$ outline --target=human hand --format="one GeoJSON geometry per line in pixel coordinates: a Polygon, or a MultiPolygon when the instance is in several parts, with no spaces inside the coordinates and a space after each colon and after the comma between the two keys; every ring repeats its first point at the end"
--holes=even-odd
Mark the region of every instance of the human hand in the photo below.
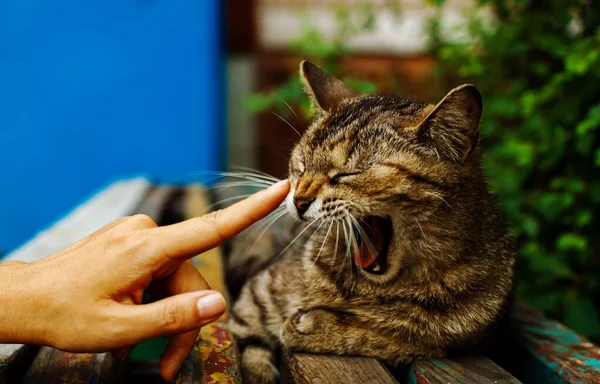
{"type": "Polygon", "coordinates": [[[161,360],[161,374],[166,381],[172,378],[191,350],[201,326],[216,320],[225,310],[225,301],[221,294],[211,290],[189,258],[217,246],[269,213],[283,201],[289,189],[289,182],[283,181],[223,210],[166,227],[158,227],[148,216],[140,215],[118,219],[80,241],[57,253],[31,264],[12,262],[0,264],[0,296],[0,324],[0,342],[14,342],[47,345],[70,352],[98,352],[111,351],[118,357],[125,357],[134,345],[153,337],[171,337],[161,360]],[[141,304],[144,291],[161,300],[148,304],[141,304]]]}

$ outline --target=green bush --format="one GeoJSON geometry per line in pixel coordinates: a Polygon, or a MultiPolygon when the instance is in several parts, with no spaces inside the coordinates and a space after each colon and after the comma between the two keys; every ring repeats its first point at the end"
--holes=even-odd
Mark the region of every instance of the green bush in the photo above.
{"type": "MultiPolygon", "coordinates": [[[[492,11],[493,21],[484,21],[474,13],[464,27],[470,37],[467,41],[449,41],[437,17],[432,18],[430,33],[431,52],[438,60],[438,73],[447,85],[441,92],[466,81],[474,82],[484,97],[484,112],[481,127],[485,153],[483,164],[490,183],[502,202],[519,244],[519,276],[518,295],[546,313],[596,341],[600,339],[600,94],[600,12],[594,12],[594,1],[478,0],[478,7],[486,7],[492,11]]],[[[292,47],[293,52],[317,62],[336,75],[341,76],[337,65],[341,56],[349,51],[345,43],[349,37],[372,27],[374,9],[366,3],[359,11],[363,21],[357,23],[349,11],[339,10],[337,34],[329,40],[308,23],[292,47]]],[[[309,115],[308,102],[302,91],[299,80],[295,77],[283,86],[268,93],[254,95],[249,101],[249,107],[256,112],[278,107],[281,113],[288,111],[283,101],[302,108],[309,115]]],[[[376,90],[372,83],[341,77],[362,93],[376,90]]],[[[434,6],[443,7],[444,0],[430,1],[434,6]]]]}
{"type": "Polygon", "coordinates": [[[546,1],[523,1],[479,0],[479,6],[491,8],[494,19],[487,22],[473,15],[465,27],[471,37],[468,43],[445,40],[439,20],[433,19],[430,31],[432,52],[438,59],[440,74],[447,78],[458,78],[476,83],[484,98],[484,113],[481,126],[485,155],[483,164],[490,183],[502,201],[519,243],[520,268],[518,294],[535,306],[592,339],[600,339],[600,188],[600,23],[600,13],[594,10],[594,2],[562,0],[546,1]]]}
{"type": "MultiPolygon", "coordinates": [[[[362,79],[345,76],[340,72],[339,63],[343,56],[351,52],[350,48],[347,43],[352,37],[373,28],[375,9],[371,1],[364,1],[357,3],[353,8],[343,7],[334,9],[335,13],[335,27],[331,36],[325,37],[323,33],[311,23],[310,14],[302,13],[302,26],[300,34],[293,40],[289,50],[303,59],[311,60],[327,71],[339,77],[358,93],[371,93],[376,91],[376,86],[372,83],[362,79]]],[[[296,73],[288,82],[273,90],[262,93],[256,93],[250,96],[245,104],[251,112],[260,112],[273,109],[285,117],[290,113],[290,105],[298,107],[306,119],[312,115],[311,104],[304,90],[298,75],[296,73]]],[[[397,0],[388,0],[388,5],[398,11],[397,0]]]]}

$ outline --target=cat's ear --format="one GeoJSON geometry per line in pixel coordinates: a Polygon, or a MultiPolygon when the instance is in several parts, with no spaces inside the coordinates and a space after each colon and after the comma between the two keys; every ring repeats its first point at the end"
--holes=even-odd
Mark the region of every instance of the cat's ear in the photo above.
{"type": "Polygon", "coordinates": [[[473,84],[465,84],[450,91],[426,116],[417,128],[417,134],[420,142],[435,152],[438,156],[462,163],[477,147],[479,138],[479,123],[482,112],[482,98],[479,92],[473,84]]]}
{"type": "Polygon", "coordinates": [[[352,89],[348,87],[345,83],[323,70],[319,67],[312,63],[307,61],[300,62],[300,75],[306,87],[308,93],[312,98],[316,107],[325,112],[329,111],[343,100],[349,98],[357,96],[352,89]]]}

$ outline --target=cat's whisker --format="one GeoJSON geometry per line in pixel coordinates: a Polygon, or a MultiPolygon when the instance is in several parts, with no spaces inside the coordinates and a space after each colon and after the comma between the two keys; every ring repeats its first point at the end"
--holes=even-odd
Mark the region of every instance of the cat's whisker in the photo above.
{"type": "Polygon", "coordinates": [[[372,228],[371,225],[362,219],[359,219],[362,224],[361,227],[366,226],[368,228],[372,235],[375,235],[375,233],[372,228]]]}
{"type": "Polygon", "coordinates": [[[266,182],[269,183],[274,183],[280,181],[280,180],[271,176],[267,176],[254,172],[246,171],[234,172],[228,171],[229,175],[227,176],[241,176],[253,179],[253,180],[266,182]]]}
{"type": "Polygon", "coordinates": [[[361,217],[363,214],[364,216],[364,208],[360,205],[354,202],[350,201],[346,201],[346,203],[351,205],[357,208],[360,212],[361,217]]]}
{"type": "Polygon", "coordinates": [[[346,246],[345,259],[344,261],[347,262],[347,260],[350,256],[351,258],[350,244],[350,240],[346,227],[347,222],[343,221],[342,222],[342,227],[344,235],[344,238],[346,246]]]}
{"type": "Polygon", "coordinates": [[[283,212],[288,210],[285,207],[281,205],[274,210],[265,217],[258,222],[256,224],[254,233],[255,232],[257,232],[261,230],[270,223],[271,219],[283,212]]]}
{"type": "Polygon", "coordinates": [[[253,174],[262,176],[267,179],[277,182],[281,180],[265,172],[250,168],[251,167],[239,166],[233,166],[230,168],[236,169],[253,174]]]}
{"type": "Polygon", "coordinates": [[[415,222],[419,228],[423,236],[423,238],[426,242],[427,240],[427,239],[424,231],[420,222],[416,216],[413,216],[413,218],[415,222]]]}
{"type": "Polygon", "coordinates": [[[297,119],[301,121],[301,120],[294,110],[285,100],[281,99],[281,100],[290,110],[295,116],[297,119]]]}
{"type": "Polygon", "coordinates": [[[452,209],[452,207],[440,194],[436,192],[427,191],[423,193],[428,196],[431,196],[441,201],[447,205],[448,207],[452,209]]]}
{"type": "Polygon", "coordinates": [[[311,235],[310,234],[308,241],[307,239],[307,243],[311,242],[313,237],[320,229],[326,222],[327,221],[323,220],[311,235]]]}
{"type": "Polygon", "coordinates": [[[190,173],[186,175],[188,177],[200,175],[204,175],[215,176],[218,178],[230,177],[243,179],[256,181],[257,182],[261,182],[270,185],[274,183],[272,180],[267,179],[264,177],[246,173],[227,172],[213,171],[199,171],[197,172],[190,173]]]}
{"type": "Polygon", "coordinates": [[[325,217],[325,213],[316,218],[304,227],[292,241],[280,252],[276,258],[277,258],[284,254],[300,237],[303,233],[315,223],[320,220],[324,215],[325,217]]]}
{"type": "Polygon", "coordinates": [[[262,231],[260,233],[256,238],[253,244],[248,253],[251,254],[255,247],[268,230],[278,220],[287,214],[288,214],[286,207],[282,207],[277,209],[267,217],[267,222],[264,226],[264,228],[261,227],[262,231]]]}
{"type": "Polygon", "coordinates": [[[339,238],[339,221],[336,221],[336,239],[334,251],[334,262],[337,258],[337,254],[339,238]]]}
{"type": "Polygon", "coordinates": [[[326,243],[330,232],[333,224],[334,220],[332,219],[329,226],[326,234],[320,249],[314,262],[315,264],[316,262],[320,256],[326,243]]]}
{"type": "Polygon", "coordinates": [[[269,184],[260,183],[253,181],[241,181],[237,182],[222,182],[215,185],[206,189],[211,190],[218,189],[222,188],[243,187],[254,187],[262,189],[266,188],[270,186],[269,184]]]}
{"type": "Polygon", "coordinates": [[[239,195],[226,198],[220,200],[206,207],[202,214],[205,214],[211,211],[213,208],[230,201],[241,200],[248,197],[252,195],[253,194],[241,194],[243,195],[239,195]]]}
{"type": "Polygon", "coordinates": [[[351,229],[353,228],[353,224],[350,219],[351,216],[347,209],[344,208],[345,215],[345,219],[348,224],[348,229],[350,234],[350,238],[353,249],[353,251],[358,251],[359,249],[357,241],[355,232],[351,229]]]}
{"type": "Polygon", "coordinates": [[[295,131],[298,135],[299,136],[301,136],[300,132],[290,123],[284,118],[276,113],[275,112],[271,112],[272,114],[276,116],[283,121],[295,131]]]}
{"type": "Polygon", "coordinates": [[[253,168],[241,165],[232,165],[231,168],[234,169],[238,169],[242,171],[249,172],[257,174],[277,180],[279,179],[276,177],[266,172],[253,168]]]}

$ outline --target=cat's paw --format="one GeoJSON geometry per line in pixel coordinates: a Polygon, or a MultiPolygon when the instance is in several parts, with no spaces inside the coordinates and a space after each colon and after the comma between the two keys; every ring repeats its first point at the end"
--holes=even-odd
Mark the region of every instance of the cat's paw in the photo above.
{"type": "Polygon", "coordinates": [[[288,328],[292,327],[295,332],[302,334],[309,334],[315,327],[315,311],[299,310],[295,312],[289,320],[288,328]]]}
{"type": "Polygon", "coordinates": [[[243,379],[245,384],[274,384],[278,382],[279,376],[279,372],[273,363],[272,355],[271,351],[262,347],[254,346],[249,346],[242,352],[241,362],[243,379]]]}
{"type": "Polygon", "coordinates": [[[327,333],[330,325],[334,323],[334,315],[324,310],[317,309],[315,310],[298,310],[290,317],[283,324],[280,338],[283,345],[289,348],[307,348],[307,343],[312,345],[311,338],[316,335],[327,333]]]}

